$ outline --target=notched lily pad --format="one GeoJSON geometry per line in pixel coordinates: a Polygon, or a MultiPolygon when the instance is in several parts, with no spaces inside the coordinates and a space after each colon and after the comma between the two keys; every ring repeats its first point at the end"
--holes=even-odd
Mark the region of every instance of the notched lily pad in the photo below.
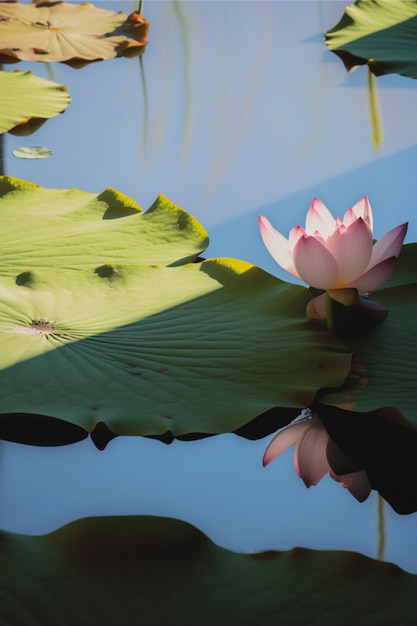
{"type": "Polygon", "coordinates": [[[308,289],[285,283],[249,264],[231,259],[197,260],[208,241],[206,232],[194,218],[161,195],[145,214],[134,201],[110,188],[98,195],[75,190],[47,189],[17,179],[5,178],[0,179],[0,240],[2,255],[0,270],[0,379],[4,392],[0,400],[0,413],[40,414],[64,420],[91,432],[96,445],[103,445],[98,424],[113,434],[146,435],[230,432],[234,431],[274,406],[296,408],[307,406],[321,387],[337,387],[345,380],[352,356],[335,336],[305,319],[305,309],[309,296],[308,289]]]}
{"type": "Polygon", "coordinates": [[[63,112],[70,102],[70,97],[67,93],[65,86],[36,76],[31,72],[16,71],[10,72],[0,71],[0,91],[1,95],[0,112],[0,134],[6,132],[24,137],[36,131],[46,120],[63,112]]]}
{"type": "Polygon", "coordinates": [[[233,431],[273,406],[302,407],[312,402],[318,388],[341,385],[348,371],[351,356],[337,339],[325,329],[316,329],[305,318],[305,307],[309,297],[306,288],[285,283],[249,264],[231,259],[213,259],[198,263],[185,264],[175,267],[107,264],[88,271],[60,270],[32,270],[0,279],[0,379],[3,392],[0,398],[0,413],[38,413],[66,420],[92,432],[100,421],[115,434],[138,435],[201,433],[217,433],[233,431]]]}
{"type": "Polygon", "coordinates": [[[322,552],[298,548],[285,552],[273,551],[250,555],[233,553],[215,545],[197,529],[179,520],[144,516],[140,517],[104,517],[78,520],[46,536],[25,536],[1,531],[0,577],[2,593],[0,620],[3,626],[32,626],[34,619],[40,624],[111,626],[118,623],[135,624],[139,618],[142,624],[171,624],[175,626],[195,626],[197,614],[199,626],[211,626],[216,623],[240,626],[287,624],[368,624],[414,626],[417,579],[391,564],[375,561],[355,553],[332,551],[322,552]]]}
{"type": "Polygon", "coordinates": [[[417,78],[417,3],[409,0],[358,0],[353,4],[347,7],[341,21],[326,33],[325,42],[329,49],[341,58],[348,71],[356,66],[367,64],[372,72],[376,75],[394,73],[413,78],[417,78]]]}
{"type": "Polygon", "coordinates": [[[0,63],[12,63],[20,61],[32,61],[63,62],[74,67],[81,67],[90,62],[122,56],[136,56],[142,54],[145,49],[149,25],[146,19],[136,12],[127,17],[122,11],[116,12],[98,8],[89,3],[46,2],[42,1],[28,3],[0,2],[0,63]]]}
{"type": "Polygon", "coordinates": [[[164,265],[179,264],[194,260],[208,246],[208,235],[195,218],[161,195],[144,214],[138,203],[110,187],[98,195],[73,189],[48,189],[16,178],[0,177],[0,246],[1,252],[0,273],[14,276],[22,274],[19,280],[23,280],[24,271],[44,267],[80,269],[95,268],[108,264],[135,264],[139,263],[164,265]]]}

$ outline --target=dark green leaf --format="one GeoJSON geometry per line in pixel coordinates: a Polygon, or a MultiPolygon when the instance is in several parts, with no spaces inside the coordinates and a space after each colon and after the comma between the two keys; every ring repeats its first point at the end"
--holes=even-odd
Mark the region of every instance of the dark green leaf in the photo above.
{"type": "Polygon", "coordinates": [[[368,64],[371,71],[377,75],[389,73],[396,73],[413,78],[417,78],[417,3],[412,0],[358,0],[353,4],[347,7],[341,21],[326,33],[325,42],[329,49],[340,57],[349,71],[357,65],[368,64]]]}
{"type": "Polygon", "coordinates": [[[294,626],[331,626],[342,624],[390,626],[397,624],[415,626],[416,577],[402,571],[394,565],[378,562],[354,553],[340,552],[319,552],[303,549],[247,555],[233,553],[216,546],[200,532],[184,522],[154,517],[114,517],[79,520],[46,536],[32,537],[1,532],[0,579],[0,621],[3,626],[68,626],[161,625],[184,626],[226,624],[233,626],[276,626],[282,624],[294,626]]]}

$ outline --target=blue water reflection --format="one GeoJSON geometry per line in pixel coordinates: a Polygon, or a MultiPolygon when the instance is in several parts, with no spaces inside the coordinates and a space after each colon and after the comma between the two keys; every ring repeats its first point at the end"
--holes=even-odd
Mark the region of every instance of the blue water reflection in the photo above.
{"type": "MultiPolygon", "coordinates": [[[[54,66],[55,81],[65,83],[73,99],[65,114],[49,121],[31,138],[6,137],[7,173],[49,187],[74,187],[96,193],[111,185],[148,207],[160,192],[196,216],[211,234],[210,255],[242,257],[287,280],[261,245],[255,217],[262,211],[285,235],[295,223],[302,223],[313,196],[319,196],[339,215],[363,195],[369,195],[374,210],[376,238],[402,221],[411,220],[407,241],[417,240],[415,175],[417,94],[414,81],[386,75],[378,79],[385,139],[378,151],[372,146],[365,69],[348,77],[341,63],[322,44],[320,34],[337,22],[348,2],[334,1],[227,2],[162,2],[145,0],[145,15],[151,24],[150,41],[142,63],[146,78],[146,102],[138,59],[119,59],[74,70],[65,66],[54,66]],[[35,163],[12,158],[12,150],[23,145],[43,145],[53,150],[53,158],[35,163]]],[[[270,437],[254,443],[228,435],[193,442],[174,442],[170,447],[156,441],[123,437],[112,441],[104,452],[97,451],[89,440],[59,448],[38,448],[2,442],[0,448],[1,528],[27,533],[44,533],[80,516],[116,514],[150,514],[174,516],[192,522],[222,546],[245,551],[301,546],[357,550],[373,557],[377,551],[376,496],[361,505],[328,478],[308,492],[293,471],[291,452],[262,469],[261,458],[270,437]]],[[[388,543],[385,558],[417,573],[416,516],[399,517],[387,507],[388,543]]],[[[138,2],[96,2],[103,9],[133,11],[138,2]]],[[[48,76],[41,64],[20,64],[20,68],[48,76]]]]}
{"type": "MultiPolygon", "coordinates": [[[[194,524],[220,545],[233,550],[247,552],[303,546],[319,549],[338,549],[355,550],[374,558],[377,552],[377,506],[374,492],[364,504],[357,503],[347,491],[326,477],[315,487],[307,490],[295,474],[290,451],[266,468],[262,468],[262,455],[270,437],[257,441],[248,441],[232,435],[223,435],[192,442],[175,442],[168,446],[157,441],[123,436],[113,440],[103,452],[97,451],[90,439],[64,447],[41,448],[2,442],[0,448],[2,470],[0,480],[3,504],[0,516],[0,528],[28,534],[42,534],[53,530],[70,521],[86,516],[151,514],[179,518],[194,524]]],[[[387,525],[388,543],[385,558],[398,564],[408,571],[417,572],[415,558],[417,543],[415,530],[416,516],[398,516],[387,506],[387,525]]]]}

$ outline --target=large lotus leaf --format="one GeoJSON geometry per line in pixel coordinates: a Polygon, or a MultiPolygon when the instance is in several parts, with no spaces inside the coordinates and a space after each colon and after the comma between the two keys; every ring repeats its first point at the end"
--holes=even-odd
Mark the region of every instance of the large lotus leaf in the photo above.
{"type": "Polygon", "coordinates": [[[23,72],[19,71],[9,72],[0,71],[0,91],[1,95],[0,110],[0,134],[10,130],[16,134],[27,135],[33,132],[48,119],[63,112],[70,102],[70,97],[66,92],[65,86],[36,76],[31,72],[23,72]]]}
{"type": "Polygon", "coordinates": [[[375,561],[355,553],[336,551],[322,552],[298,548],[285,552],[268,552],[250,555],[234,553],[215,545],[197,529],[182,521],[153,517],[106,517],[78,520],[46,536],[27,536],[1,531],[0,578],[0,621],[3,626],[57,626],[97,626],[132,625],[212,626],[217,623],[235,626],[304,626],[308,624],[319,626],[347,625],[414,626],[417,579],[391,564],[375,561]]]}
{"type": "Polygon", "coordinates": [[[92,431],[100,421],[117,434],[141,435],[171,432],[176,435],[192,432],[218,433],[235,430],[272,406],[303,407],[311,402],[318,388],[339,386],[348,374],[351,355],[335,337],[325,329],[317,329],[304,317],[309,291],[302,287],[288,284],[247,263],[228,259],[214,259],[175,267],[105,265],[89,271],[55,270],[22,272],[18,277],[0,278],[0,321],[1,413],[35,413],[63,419],[92,431]]]}
{"type": "Polygon", "coordinates": [[[396,407],[417,427],[417,404],[416,399],[417,377],[417,244],[410,244],[403,247],[394,276],[385,286],[372,294],[373,299],[389,310],[388,318],[379,326],[364,336],[344,339],[345,343],[354,354],[352,372],[340,390],[325,395],[322,399],[325,403],[335,405],[345,409],[362,412],[369,411],[382,407],[396,407]]]}
{"type": "Polygon", "coordinates": [[[49,189],[14,178],[4,177],[0,179],[0,247],[1,253],[0,274],[14,275],[24,270],[43,267],[94,268],[101,264],[112,263],[139,263],[169,265],[194,260],[208,245],[207,234],[197,220],[164,197],[160,195],[146,213],[132,200],[118,191],[107,189],[98,195],[73,189],[49,189]]]}
{"type": "Polygon", "coordinates": [[[0,2],[0,61],[4,63],[16,62],[20,60],[33,61],[64,62],[75,67],[81,67],[89,62],[123,56],[141,55],[145,48],[149,24],[140,14],[134,13],[128,17],[121,11],[115,12],[98,8],[87,2],[74,4],[62,2],[52,3],[40,1],[28,4],[0,2]]]}
{"type": "Polygon", "coordinates": [[[377,75],[389,73],[396,73],[413,78],[417,78],[417,2],[408,0],[358,0],[353,4],[347,7],[343,16],[339,23],[325,34],[325,42],[329,49],[340,57],[348,70],[358,65],[368,64],[371,71],[377,75]]]}

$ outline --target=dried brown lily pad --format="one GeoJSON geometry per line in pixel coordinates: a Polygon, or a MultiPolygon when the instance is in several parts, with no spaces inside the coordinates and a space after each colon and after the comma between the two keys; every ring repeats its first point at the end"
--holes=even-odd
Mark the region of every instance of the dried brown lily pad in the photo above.
{"type": "Polygon", "coordinates": [[[18,2],[0,2],[0,63],[14,63],[20,61],[37,61],[60,62],[79,68],[90,62],[122,56],[138,56],[145,51],[149,22],[139,14],[135,12],[128,16],[121,11],[115,12],[98,8],[88,3],[75,4],[62,2],[50,2],[39,1],[26,4],[18,2]]]}

